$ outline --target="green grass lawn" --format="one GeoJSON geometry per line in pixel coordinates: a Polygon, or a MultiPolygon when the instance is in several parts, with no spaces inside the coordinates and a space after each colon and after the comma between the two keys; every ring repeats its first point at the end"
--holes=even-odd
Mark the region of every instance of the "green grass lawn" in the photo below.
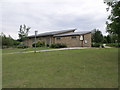
{"type": "Polygon", "coordinates": [[[3,88],[113,88],[118,87],[118,52],[117,48],[113,48],[109,49],[86,49],[70,50],[58,51],[54,51],[35,53],[28,53],[14,54],[10,55],[4,54],[2,63],[3,67],[3,80],[2,85],[3,83],[3,88]]]}
{"type": "Polygon", "coordinates": [[[43,48],[35,48],[37,49],[33,48],[28,48],[22,49],[16,48],[12,49],[14,48],[6,49],[2,49],[2,53],[6,53],[19,52],[31,51],[36,50],[42,50],[49,49],[51,48],[43,47],[45,48],[41,47],[43,48]]]}

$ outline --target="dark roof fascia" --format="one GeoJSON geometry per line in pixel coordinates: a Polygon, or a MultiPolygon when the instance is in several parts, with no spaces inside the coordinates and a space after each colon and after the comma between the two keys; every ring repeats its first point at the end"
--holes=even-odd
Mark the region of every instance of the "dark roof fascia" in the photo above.
{"type": "Polygon", "coordinates": [[[78,35],[65,35],[63,36],[52,36],[55,37],[62,37],[73,36],[80,36],[78,35]]]}
{"type": "MultiPolygon", "coordinates": [[[[41,37],[52,36],[54,35],[47,35],[45,36],[36,36],[36,38],[41,37]]],[[[35,36],[29,36],[26,38],[35,38],[35,36]]]]}
{"type": "MultiPolygon", "coordinates": [[[[64,31],[63,29],[63,32],[59,32],[58,30],[58,33],[49,35],[43,35],[41,34],[45,34],[47,33],[42,33],[37,35],[36,37],[42,37],[51,36],[58,35],[62,33],[67,33],[65,32],[73,31],[73,32],[77,29],[70,29],[72,30],[68,30],[64,31]]],[[[28,38],[34,38],[36,36],[34,35],[30,36],[26,37],[28,38]]],[[[50,33],[55,33],[53,32],[47,32],[50,33]]],[[[56,30],[55,32],[57,32],[56,30]]]]}
{"type": "Polygon", "coordinates": [[[61,35],[55,36],[54,34],[54,37],[63,37],[70,36],[74,36],[85,35],[90,33],[92,32],[88,32],[83,34],[79,34],[67,35],[61,35]]]}

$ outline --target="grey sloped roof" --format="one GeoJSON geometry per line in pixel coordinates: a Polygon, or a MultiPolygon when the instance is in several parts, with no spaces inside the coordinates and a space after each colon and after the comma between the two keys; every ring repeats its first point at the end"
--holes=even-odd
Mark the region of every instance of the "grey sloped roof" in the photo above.
{"type": "Polygon", "coordinates": [[[91,31],[82,31],[80,32],[73,32],[64,34],[54,35],[55,37],[66,36],[70,36],[81,35],[89,33],[91,33],[91,31]]]}
{"type": "MultiPolygon", "coordinates": [[[[63,33],[65,33],[71,31],[75,31],[77,29],[68,29],[70,30],[65,30],[57,31],[49,32],[38,34],[37,37],[40,36],[46,36],[57,35],[63,33]]],[[[35,35],[30,35],[32,36],[27,36],[30,37],[35,37],[35,35]]]]}

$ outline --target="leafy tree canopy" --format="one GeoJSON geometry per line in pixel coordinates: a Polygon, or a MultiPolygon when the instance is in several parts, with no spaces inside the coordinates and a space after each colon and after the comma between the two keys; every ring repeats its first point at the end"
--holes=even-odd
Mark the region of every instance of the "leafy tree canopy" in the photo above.
{"type": "Polygon", "coordinates": [[[103,39],[103,37],[102,33],[99,29],[95,29],[92,31],[94,31],[92,35],[92,42],[98,43],[102,43],[103,39]]]}
{"type": "Polygon", "coordinates": [[[109,34],[113,34],[117,36],[118,36],[118,38],[117,42],[120,43],[120,1],[118,0],[117,1],[113,0],[113,2],[110,2],[106,4],[110,7],[107,8],[107,11],[110,10],[111,10],[111,14],[108,16],[108,20],[106,21],[107,27],[107,31],[109,34]],[[111,8],[112,9],[110,9],[110,8],[111,8]]]}
{"type": "Polygon", "coordinates": [[[25,25],[20,25],[19,34],[18,32],[19,37],[19,41],[24,41],[28,35],[28,33],[30,29],[30,27],[28,27],[24,24],[25,25]]]}

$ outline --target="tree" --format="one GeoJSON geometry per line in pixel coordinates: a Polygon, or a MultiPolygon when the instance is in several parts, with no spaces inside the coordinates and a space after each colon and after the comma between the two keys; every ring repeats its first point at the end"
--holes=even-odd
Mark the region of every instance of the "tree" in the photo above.
{"type": "Polygon", "coordinates": [[[106,21],[107,27],[107,32],[110,34],[112,34],[118,37],[117,40],[117,41],[120,46],[119,42],[120,44],[120,1],[112,1],[114,2],[109,2],[106,4],[110,7],[106,9],[108,10],[106,11],[110,10],[109,8],[111,7],[111,14],[108,16],[108,21],[106,21]]]}
{"type": "Polygon", "coordinates": [[[106,37],[107,43],[112,43],[112,39],[110,35],[107,35],[106,37]]]}
{"type": "Polygon", "coordinates": [[[28,35],[28,33],[30,29],[30,27],[28,27],[24,24],[25,25],[20,25],[19,34],[18,32],[19,37],[19,41],[21,41],[21,42],[25,40],[28,35]]]}
{"type": "Polygon", "coordinates": [[[118,37],[118,35],[114,34],[110,34],[112,41],[112,43],[117,43],[118,37]]]}
{"type": "Polygon", "coordinates": [[[98,43],[102,43],[103,39],[103,37],[102,32],[98,29],[94,29],[94,33],[92,35],[92,42],[98,43]]]}
{"type": "Polygon", "coordinates": [[[108,43],[107,38],[107,36],[103,36],[103,43],[108,43]]]}
{"type": "Polygon", "coordinates": [[[117,41],[117,36],[113,34],[108,34],[108,35],[103,37],[103,43],[116,43],[117,41]]]}

